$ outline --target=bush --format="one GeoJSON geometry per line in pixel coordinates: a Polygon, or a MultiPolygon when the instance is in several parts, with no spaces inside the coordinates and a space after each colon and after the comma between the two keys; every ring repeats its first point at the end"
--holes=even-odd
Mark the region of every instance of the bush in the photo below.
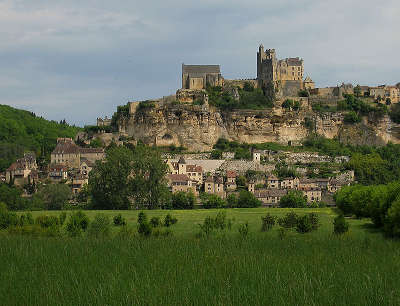
{"type": "Polygon", "coordinates": [[[313,229],[313,227],[308,216],[307,215],[303,215],[305,216],[298,217],[297,221],[296,230],[299,233],[307,233],[312,231],[313,229]]]}
{"type": "Polygon", "coordinates": [[[214,218],[210,216],[207,216],[204,221],[203,224],[199,224],[202,233],[206,236],[208,236],[216,230],[225,230],[226,228],[230,230],[232,226],[233,220],[234,219],[229,219],[226,217],[226,213],[225,211],[221,211],[217,213],[217,214],[214,218]]]}
{"type": "Polygon", "coordinates": [[[22,214],[20,217],[18,225],[21,226],[32,225],[34,224],[34,220],[31,213],[25,213],[27,214],[22,214]]]}
{"type": "Polygon", "coordinates": [[[306,198],[301,191],[295,190],[291,191],[289,191],[288,194],[281,197],[280,202],[280,207],[287,208],[302,208],[307,206],[307,202],[306,198]]]}
{"type": "Polygon", "coordinates": [[[194,194],[191,192],[186,192],[180,191],[173,194],[172,195],[172,208],[175,209],[193,209],[196,200],[194,194]]]}
{"type": "Polygon", "coordinates": [[[0,229],[6,229],[11,226],[14,226],[18,224],[19,220],[16,214],[14,213],[9,212],[7,206],[3,203],[0,202],[0,229]]]}
{"type": "Polygon", "coordinates": [[[349,228],[349,224],[346,221],[343,214],[340,214],[335,218],[333,222],[334,228],[333,232],[337,235],[341,235],[347,232],[349,228]]]}
{"type": "Polygon", "coordinates": [[[82,231],[86,231],[89,225],[89,219],[86,214],[85,215],[82,211],[78,211],[72,214],[71,214],[67,223],[66,228],[68,235],[72,237],[80,236],[82,233],[82,231]]]}
{"type": "Polygon", "coordinates": [[[97,214],[94,219],[90,224],[89,228],[88,229],[88,235],[95,238],[108,237],[110,236],[111,228],[111,224],[110,219],[107,215],[101,214],[97,214]]]}
{"type": "Polygon", "coordinates": [[[399,238],[400,236],[400,195],[395,202],[393,202],[392,206],[388,209],[387,216],[384,222],[384,231],[387,236],[399,238]]]}
{"type": "Polygon", "coordinates": [[[166,229],[154,228],[152,232],[152,236],[157,237],[165,237],[172,236],[173,234],[171,230],[170,229],[166,229]]]}
{"type": "Polygon", "coordinates": [[[159,217],[154,216],[154,217],[151,218],[150,223],[153,228],[155,228],[161,226],[161,221],[159,217]]]}
{"type": "Polygon", "coordinates": [[[240,236],[244,238],[248,236],[249,230],[249,225],[247,221],[246,223],[240,224],[238,230],[238,231],[240,235],[240,236]]]}
{"type": "Polygon", "coordinates": [[[253,207],[257,207],[261,206],[261,201],[260,201],[250,192],[246,190],[242,190],[241,192],[240,190],[238,201],[238,207],[247,208],[253,207]]]}
{"type": "Polygon", "coordinates": [[[292,212],[287,213],[284,217],[278,218],[278,224],[283,227],[286,228],[292,228],[296,227],[298,218],[298,216],[295,212],[291,211],[292,212]]]}
{"type": "Polygon", "coordinates": [[[150,224],[148,222],[138,223],[138,233],[143,236],[147,236],[146,237],[150,236],[152,232],[152,228],[150,224]]]}
{"type": "Polygon", "coordinates": [[[217,195],[213,194],[203,193],[201,196],[202,203],[204,208],[206,209],[211,208],[222,208],[226,206],[226,201],[217,195]]]}
{"type": "Polygon", "coordinates": [[[361,118],[360,117],[356,112],[352,111],[348,112],[350,113],[345,114],[344,118],[344,122],[350,124],[361,122],[361,118]]]}
{"type": "Polygon", "coordinates": [[[268,213],[266,216],[262,217],[261,216],[262,224],[261,231],[264,232],[271,230],[273,226],[274,226],[276,221],[276,217],[268,213]]]}
{"type": "Polygon", "coordinates": [[[55,216],[41,215],[36,218],[36,224],[42,227],[43,228],[48,228],[54,226],[58,226],[59,224],[59,219],[55,216]]]}
{"type": "Polygon", "coordinates": [[[307,215],[310,222],[312,226],[312,230],[317,230],[319,227],[320,226],[319,219],[318,215],[315,213],[311,213],[307,215]]]}
{"type": "Polygon", "coordinates": [[[63,224],[64,224],[67,217],[67,213],[66,212],[62,212],[59,216],[59,223],[61,227],[63,224]]]}
{"type": "Polygon", "coordinates": [[[113,217],[113,224],[116,226],[125,226],[126,224],[126,220],[121,216],[123,215],[119,214],[113,217]]]}
{"type": "Polygon", "coordinates": [[[177,223],[178,222],[177,218],[173,217],[171,214],[167,214],[164,219],[164,222],[163,223],[165,227],[168,227],[177,223]]]}
{"type": "Polygon", "coordinates": [[[227,207],[233,208],[237,207],[238,203],[238,197],[233,193],[232,193],[228,195],[226,199],[227,205],[227,207]]]}

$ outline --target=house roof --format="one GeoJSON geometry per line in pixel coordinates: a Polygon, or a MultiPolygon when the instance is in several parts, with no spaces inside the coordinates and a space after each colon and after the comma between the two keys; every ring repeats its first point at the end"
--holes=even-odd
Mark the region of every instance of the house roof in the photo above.
{"type": "Polygon", "coordinates": [[[104,153],[104,149],[102,148],[79,148],[80,153],[86,154],[95,153],[104,153]]]}
{"type": "Polygon", "coordinates": [[[237,176],[237,175],[236,171],[231,170],[227,170],[226,172],[226,176],[229,178],[236,178],[237,176]]]}
{"type": "Polygon", "coordinates": [[[170,181],[175,182],[185,182],[190,181],[189,177],[187,175],[181,174],[168,174],[167,177],[170,181]]]}
{"type": "Polygon", "coordinates": [[[183,157],[182,155],[178,161],[178,164],[186,164],[186,162],[184,158],[183,157]]]}
{"type": "Polygon", "coordinates": [[[201,166],[193,165],[187,165],[186,167],[186,171],[189,172],[195,172],[202,173],[202,168],[201,166]]]}
{"type": "Polygon", "coordinates": [[[288,64],[288,65],[293,66],[301,66],[303,62],[304,61],[297,57],[295,58],[287,58],[286,61],[288,64]]]}
{"type": "Polygon", "coordinates": [[[308,76],[304,79],[304,82],[308,82],[309,83],[313,82],[311,78],[308,76]]]}
{"type": "Polygon", "coordinates": [[[81,165],[84,163],[86,163],[87,166],[92,167],[95,165],[95,164],[86,158],[83,157],[79,160],[81,161],[81,165]]]}
{"type": "Polygon", "coordinates": [[[261,190],[256,190],[254,193],[255,197],[259,198],[272,197],[281,197],[287,194],[287,190],[273,189],[265,189],[261,190]]]}
{"type": "Polygon", "coordinates": [[[60,164],[54,164],[56,165],[51,165],[50,167],[50,171],[63,171],[65,172],[69,169],[65,166],[60,164]]]}
{"type": "Polygon", "coordinates": [[[271,175],[269,176],[268,176],[267,180],[278,180],[278,177],[274,176],[276,175],[271,175]]]}
{"type": "Polygon", "coordinates": [[[214,180],[212,176],[208,176],[205,181],[205,182],[212,183],[214,182],[214,180]]]}
{"type": "Polygon", "coordinates": [[[57,143],[56,147],[53,151],[52,154],[78,154],[80,151],[80,149],[75,143],[66,141],[61,141],[57,143]]]}

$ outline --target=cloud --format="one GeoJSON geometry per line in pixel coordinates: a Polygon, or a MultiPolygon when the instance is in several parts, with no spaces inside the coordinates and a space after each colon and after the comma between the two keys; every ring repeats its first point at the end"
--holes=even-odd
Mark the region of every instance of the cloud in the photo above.
{"type": "Polygon", "coordinates": [[[300,56],[305,60],[306,72],[321,86],[334,85],[342,81],[365,84],[397,83],[400,65],[397,59],[400,42],[397,38],[400,25],[400,5],[398,1],[388,0],[382,6],[370,0],[336,1],[297,0],[271,1],[260,0],[249,1],[205,0],[196,2],[179,0],[164,1],[76,0],[63,1],[45,0],[0,0],[0,103],[24,107],[48,118],[58,120],[65,118],[76,124],[94,123],[97,116],[111,115],[117,106],[132,100],[153,98],[174,93],[180,85],[180,63],[220,64],[224,76],[228,78],[256,77],[256,52],[259,44],[263,43],[266,48],[276,48],[279,57],[300,56]]]}

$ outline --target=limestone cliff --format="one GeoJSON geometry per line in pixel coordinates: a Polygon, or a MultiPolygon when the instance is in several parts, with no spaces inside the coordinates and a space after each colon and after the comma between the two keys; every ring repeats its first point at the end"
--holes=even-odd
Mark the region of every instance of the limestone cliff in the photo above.
{"type": "Polygon", "coordinates": [[[126,135],[149,144],[183,146],[192,151],[209,151],[220,137],[241,142],[255,143],[268,142],[288,143],[297,144],[310,133],[310,128],[305,126],[305,117],[314,122],[314,131],[328,138],[338,137],[341,141],[356,144],[366,144],[381,145],[388,142],[400,143],[400,125],[392,123],[388,117],[378,120],[367,118],[361,123],[356,125],[349,125],[343,124],[343,113],[328,113],[318,114],[307,108],[299,112],[285,111],[279,107],[268,110],[245,110],[226,112],[207,107],[188,104],[163,104],[159,103],[152,107],[131,112],[128,117],[121,119],[119,123],[119,130],[126,135]]]}

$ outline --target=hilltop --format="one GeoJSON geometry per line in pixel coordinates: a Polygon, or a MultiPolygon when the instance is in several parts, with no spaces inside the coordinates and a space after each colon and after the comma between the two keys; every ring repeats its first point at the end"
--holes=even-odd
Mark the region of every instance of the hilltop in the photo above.
{"type": "Polygon", "coordinates": [[[76,133],[82,129],[75,126],[71,126],[64,122],[59,123],[52,120],[50,121],[38,116],[31,112],[15,108],[5,105],[0,105],[0,171],[4,171],[8,166],[27,151],[32,151],[42,160],[48,159],[51,151],[55,148],[57,137],[75,137],[76,133]]]}

